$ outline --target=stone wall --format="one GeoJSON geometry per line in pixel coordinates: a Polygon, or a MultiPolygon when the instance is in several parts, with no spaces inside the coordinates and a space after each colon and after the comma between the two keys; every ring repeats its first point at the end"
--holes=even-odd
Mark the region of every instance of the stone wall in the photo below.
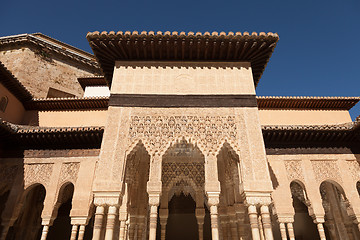
{"type": "Polygon", "coordinates": [[[36,98],[40,98],[47,97],[49,87],[78,97],[83,96],[83,91],[77,80],[78,77],[89,76],[100,72],[98,69],[70,59],[64,56],[51,52],[46,49],[42,49],[34,46],[13,46],[0,49],[0,60],[13,74],[34,96],[36,98]]]}

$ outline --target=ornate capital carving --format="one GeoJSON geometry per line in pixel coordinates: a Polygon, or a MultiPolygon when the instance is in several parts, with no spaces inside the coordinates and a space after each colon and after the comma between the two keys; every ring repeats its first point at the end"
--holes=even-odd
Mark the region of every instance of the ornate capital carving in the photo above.
{"type": "Polygon", "coordinates": [[[245,201],[247,205],[266,205],[270,205],[272,202],[271,198],[270,193],[258,192],[245,192],[245,197],[246,201],[245,201]]]}
{"type": "Polygon", "coordinates": [[[220,197],[218,196],[220,196],[220,192],[206,192],[208,198],[208,202],[209,206],[218,206],[219,204],[220,197]]]}
{"type": "Polygon", "coordinates": [[[119,206],[120,194],[120,192],[94,192],[94,205],[99,206],[119,206]]]}
{"type": "Polygon", "coordinates": [[[149,193],[149,205],[152,206],[159,206],[160,202],[160,193],[149,193]]]}

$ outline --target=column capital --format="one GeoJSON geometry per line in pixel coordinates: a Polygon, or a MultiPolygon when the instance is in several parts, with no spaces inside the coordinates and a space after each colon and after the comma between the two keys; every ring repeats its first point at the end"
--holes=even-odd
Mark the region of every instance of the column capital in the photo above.
{"type": "Polygon", "coordinates": [[[245,204],[248,205],[257,205],[255,206],[267,205],[267,206],[271,204],[272,202],[270,193],[264,192],[246,192],[244,193],[245,197],[245,204]]]}
{"type": "Polygon", "coordinates": [[[149,197],[149,205],[152,206],[159,206],[160,202],[160,193],[148,193],[149,197]]]}
{"type": "Polygon", "coordinates": [[[208,202],[209,206],[217,206],[219,203],[220,198],[219,195],[220,197],[220,192],[206,192],[206,194],[208,198],[208,202]]]}
{"type": "Polygon", "coordinates": [[[86,225],[88,224],[88,220],[89,220],[87,216],[71,216],[71,225],[86,225]]]}
{"type": "Polygon", "coordinates": [[[120,204],[120,192],[118,191],[114,191],[116,192],[94,192],[94,205],[97,206],[119,206],[120,204]]]}
{"type": "Polygon", "coordinates": [[[283,214],[281,215],[277,215],[277,219],[279,223],[290,223],[294,222],[294,216],[293,214],[289,214],[283,215],[283,214]]]}

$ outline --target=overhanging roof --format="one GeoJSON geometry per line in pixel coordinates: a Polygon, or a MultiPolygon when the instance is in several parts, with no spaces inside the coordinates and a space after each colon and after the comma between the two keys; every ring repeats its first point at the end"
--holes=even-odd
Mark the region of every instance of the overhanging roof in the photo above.
{"type": "Polygon", "coordinates": [[[0,62],[0,83],[6,88],[18,99],[22,102],[28,101],[32,99],[33,97],[30,92],[26,89],[16,77],[0,62]]]}
{"type": "Polygon", "coordinates": [[[255,87],[258,83],[260,78],[264,71],[266,66],[279,38],[276,33],[267,33],[262,32],[258,34],[254,32],[250,34],[247,32],[242,33],[238,32],[221,33],[213,32],[211,35],[209,32],[201,33],[170,32],[143,32],[139,33],[136,31],[132,32],[96,32],[87,33],[87,38],[92,49],[103,71],[109,86],[111,85],[112,78],[115,61],[120,60],[124,60],[129,61],[134,60],[163,61],[242,61],[251,62],[255,87]]]}
{"type": "Polygon", "coordinates": [[[359,102],[360,97],[301,97],[296,97],[270,96],[257,96],[258,109],[303,109],[326,110],[349,110],[359,102]]]}
{"type": "Polygon", "coordinates": [[[0,37],[0,47],[5,46],[13,45],[32,44],[40,47],[45,48],[53,52],[67,57],[76,61],[84,64],[98,69],[98,64],[95,59],[93,55],[87,52],[52,38],[41,33],[34,33],[32,34],[23,34],[8,36],[0,37]]]}

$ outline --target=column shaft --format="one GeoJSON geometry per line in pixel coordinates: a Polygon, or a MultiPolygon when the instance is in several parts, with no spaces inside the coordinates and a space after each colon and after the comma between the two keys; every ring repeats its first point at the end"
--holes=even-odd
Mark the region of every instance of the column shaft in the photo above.
{"type": "Polygon", "coordinates": [[[281,222],[280,221],[280,225],[279,223],[280,227],[281,239],[283,240],[287,240],[286,226],[285,223],[281,222]]]}
{"type": "Polygon", "coordinates": [[[116,206],[109,206],[107,219],[106,230],[105,236],[105,240],[112,240],[113,238],[114,229],[115,225],[116,214],[117,208],[116,206]]]}
{"type": "Polygon", "coordinates": [[[85,231],[85,225],[80,225],[78,237],[78,240],[83,240],[85,231]]]}
{"type": "Polygon", "coordinates": [[[78,225],[74,224],[72,227],[70,240],[76,240],[77,231],[78,229],[78,225]]]}
{"type": "Polygon", "coordinates": [[[293,224],[290,222],[287,223],[288,232],[290,240],[295,240],[295,237],[293,228],[293,224]]]}
{"type": "Polygon", "coordinates": [[[46,240],[49,228],[49,225],[44,225],[42,231],[41,240],[46,240]]]}
{"type": "Polygon", "coordinates": [[[265,205],[264,205],[260,207],[261,212],[262,220],[264,232],[265,239],[268,240],[272,240],[274,239],[273,236],[271,222],[270,214],[269,209],[269,207],[265,205]]]}
{"type": "Polygon", "coordinates": [[[255,205],[251,205],[248,207],[248,211],[250,223],[252,235],[253,240],[261,240],[260,235],[258,223],[258,217],[257,210],[255,205]]]}
{"type": "Polygon", "coordinates": [[[156,240],[156,236],[157,220],[157,207],[156,205],[152,205],[150,209],[150,219],[149,226],[150,224],[149,235],[149,240],[156,240]]]}
{"type": "Polygon", "coordinates": [[[125,232],[126,222],[125,220],[121,220],[120,223],[119,239],[120,240],[124,240],[125,236],[125,232]]]}
{"type": "Polygon", "coordinates": [[[319,234],[321,240],[326,240],[325,231],[324,233],[323,223],[317,223],[317,226],[319,234]]]}
{"type": "Polygon", "coordinates": [[[218,210],[217,205],[212,205],[214,206],[210,206],[211,224],[212,236],[212,240],[219,240],[219,236],[218,221],[218,210]]]}
{"type": "Polygon", "coordinates": [[[94,225],[93,234],[93,240],[100,240],[102,227],[104,214],[104,206],[97,206],[96,209],[94,225]]]}

